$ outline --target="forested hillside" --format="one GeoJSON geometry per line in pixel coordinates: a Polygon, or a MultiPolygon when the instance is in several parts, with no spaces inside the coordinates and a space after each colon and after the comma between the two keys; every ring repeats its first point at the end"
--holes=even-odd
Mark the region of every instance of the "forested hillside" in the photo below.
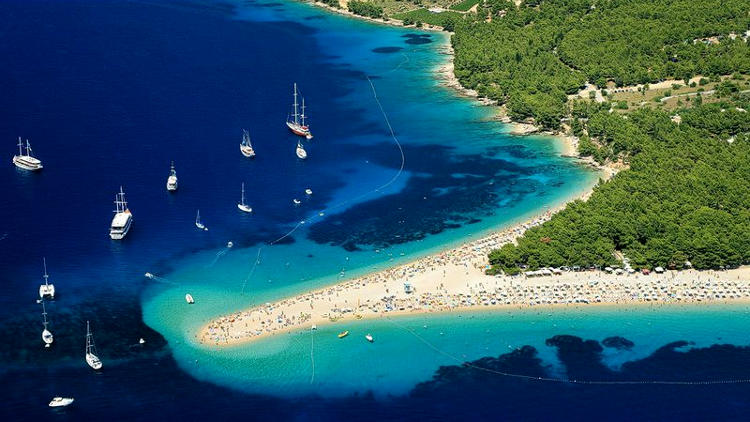
{"type": "Polygon", "coordinates": [[[653,82],[668,78],[685,79],[698,74],[708,75],[750,72],[750,51],[746,38],[746,31],[750,30],[750,0],[708,0],[699,2],[691,0],[563,0],[525,1],[517,8],[512,1],[487,0],[477,14],[470,14],[454,24],[455,73],[463,85],[477,90],[479,94],[506,104],[510,115],[516,119],[534,118],[539,125],[553,129],[559,128],[561,118],[567,114],[567,95],[575,93],[588,81],[603,86],[611,79],[618,85],[653,82]]]}

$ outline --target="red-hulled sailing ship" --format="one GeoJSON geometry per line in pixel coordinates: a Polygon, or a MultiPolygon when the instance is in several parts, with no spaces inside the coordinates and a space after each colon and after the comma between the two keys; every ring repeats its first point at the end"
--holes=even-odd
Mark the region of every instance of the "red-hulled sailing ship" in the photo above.
{"type": "Polygon", "coordinates": [[[305,122],[307,116],[305,114],[305,105],[304,98],[302,99],[301,112],[299,112],[298,97],[298,92],[296,83],[294,83],[294,92],[293,115],[289,116],[286,123],[290,130],[295,134],[299,136],[305,136],[308,140],[312,138],[311,132],[305,122]]]}

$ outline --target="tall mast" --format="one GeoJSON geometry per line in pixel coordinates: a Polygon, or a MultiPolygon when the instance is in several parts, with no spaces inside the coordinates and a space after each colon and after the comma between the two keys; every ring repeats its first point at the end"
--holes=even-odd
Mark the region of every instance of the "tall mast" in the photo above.
{"type": "Polygon", "coordinates": [[[19,135],[18,139],[19,155],[19,156],[23,156],[22,148],[23,144],[21,137],[19,135]]]}
{"type": "Polygon", "coordinates": [[[244,199],[244,182],[242,182],[241,189],[241,204],[243,205],[245,204],[244,199]]]}
{"type": "Polygon", "coordinates": [[[46,262],[46,257],[43,258],[44,268],[44,276],[43,276],[45,280],[45,285],[48,285],[48,277],[49,277],[47,273],[46,262]]]}
{"type": "Polygon", "coordinates": [[[305,105],[305,100],[303,96],[302,100],[302,104],[301,109],[302,110],[301,117],[301,122],[302,126],[305,126],[305,120],[306,116],[305,111],[306,106],[305,105]]]}
{"type": "Polygon", "coordinates": [[[26,142],[27,154],[28,156],[32,156],[32,150],[30,146],[30,142],[27,138],[26,142]]]}
{"type": "Polygon", "coordinates": [[[299,118],[297,97],[298,95],[296,81],[294,84],[294,120],[295,124],[299,124],[299,118]]]}
{"type": "Polygon", "coordinates": [[[87,321],[87,325],[86,344],[86,351],[87,355],[89,353],[90,341],[90,327],[88,319],[87,321]]]}

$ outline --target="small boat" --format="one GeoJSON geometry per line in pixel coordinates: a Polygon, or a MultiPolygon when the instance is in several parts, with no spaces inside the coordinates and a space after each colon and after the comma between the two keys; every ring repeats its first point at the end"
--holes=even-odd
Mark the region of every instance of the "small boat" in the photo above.
{"type": "Polygon", "coordinates": [[[232,241],[228,241],[227,246],[227,248],[232,248],[234,245],[232,241]]]}
{"type": "Polygon", "coordinates": [[[119,240],[124,238],[127,234],[132,224],[133,219],[132,214],[128,208],[125,199],[122,185],[120,191],[116,196],[115,202],[116,208],[114,211],[115,215],[112,220],[110,231],[110,238],[114,240],[119,240]]]}
{"type": "Polygon", "coordinates": [[[317,327],[314,323],[311,327],[311,330],[317,330],[317,327]]]}
{"type": "Polygon", "coordinates": [[[55,292],[55,288],[54,284],[50,284],[48,281],[49,276],[47,273],[46,262],[46,258],[43,258],[44,268],[44,275],[43,277],[45,281],[44,284],[40,285],[39,290],[39,295],[42,300],[46,297],[49,297],[54,300],[55,292]]]}
{"type": "Polygon", "coordinates": [[[41,161],[32,155],[32,151],[28,138],[25,145],[26,149],[25,155],[23,152],[23,148],[24,144],[19,136],[18,140],[19,154],[14,156],[12,160],[16,167],[26,170],[35,171],[41,170],[43,166],[41,161]]]}
{"type": "Polygon", "coordinates": [[[287,122],[286,123],[289,129],[296,135],[305,137],[308,139],[312,138],[311,132],[305,122],[307,117],[305,113],[305,105],[304,98],[302,99],[301,114],[298,109],[298,95],[297,84],[294,82],[294,91],[293,114],[287,118],[287,122]]]}
{"type": "Polygon", "coordinates": [[[176,173],[175,167],[174,166],[174,162],[171,163],[170,173],[167,180],[166,187],[168,191],[172,192],[177,190],[178,186],[178,179],[176,173]]]}
{"type": "Polygon", "coordinates": [[[154,279],[155,276],[151,273],[150,272],[146,272],[144,275],[145,277],[150,279],[154,279]]]}
{"type": "Polygon", "coordinates": [[[139,344],[145,344],[145,339],[141,338],[139,340],[139,344]]]}
{"type": "Polygon", "coordinates": [[[296,154],[298,158],[303,159],[303,160],[307,158],[307,154],[305,150],[300,141],[298,141],[296,149],[296,154]]]}
{"type": "Polygon", "coordinates": [[[312,190],[308,188],[309,189],[305,189],[305,194],[309,196],[310,194],[311,196],[313,192],[312,191],[312,190]]]}
{"type": "Polygon", "coordinates": [[[199,229],[201,230],[208,231],[208,228],[201,222],[200,217],[200,213],[198,209],[195,222],[195,226],[199,229]]]}
{"type": "Polygon", "coordinates": [[[242,154],[246,157],[251,158],[255,157],[255,153],[251,143],[250,136],[248,130],[242,129],[243,134],[242,141],[240,145],[240,150],[242,154]]]}
{"type": "Polygon", "coordinates": [[[294,204],[297,205],[301,204],[301,201],[298,199],[294,198],[293,201],[294,204]]]}
{"type": "Polygon", "coordinates": [[[187,293],[185,296],[185,299],[188,304],[194,304],[194,300],[191,294],[187,293]]]}
{"type": "Polygon", "coordinates": [[[371,334],[368,333],[365,337],[367,340],[368,341],[372,343],[374,340],[371,334]]]}
{"type": "Polygon", "coordinates": [[[348,331],[344,331],[338,334],[338,338],[343,338],[349,335],[349,331],[347,330],[348,331]]]}
{"type": "Polygon", "coordinates": [[[244,181],[241,186],[241,199],[240,203],[237,204],[238,209],[239,209],[244,212],[248,213],[252,213],[252,208],[248,205],[245,203],[245,199],[244,192],[245,192],[244,187],[244,181]]]}
{"type": "Polygon", "coordinates": [[[55,397],[49,402],[49,407],[65,407],[73,403],[75,398],[55,397]]]}
{"type": "Polygon", "coordinates": [[[90,330],[90,325],[88,320],[87,323],[86,348],[85,359],[87,363],[92,369],[97,370],[102,369],[102,361],[98,358],[93,338],[93,335],[90,330]]]}
{"type": "Polygon", "coordinates": [[[42,300],[43,314],[43,321],[44,329],[42,333],[42,339],[45,345],[45,348],[49,348],[52,343],[53,343],[54,339],[52,333],[48,329],[48,324],[47,317],[46,308],[42,300]]]}

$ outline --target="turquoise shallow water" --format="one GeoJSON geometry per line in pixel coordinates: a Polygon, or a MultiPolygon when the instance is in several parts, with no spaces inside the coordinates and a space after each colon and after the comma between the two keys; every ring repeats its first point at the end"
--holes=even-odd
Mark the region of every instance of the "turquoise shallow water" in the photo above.
{"type": "MultiPolygon", "coordinates": [[[[309,358],[300,358],[310,338],[274,339],[216,354],[192,343],[194,332],[211,317],[414,259],[541,212],[592,186],[599,175],[559,156],[561,146],[555,138],[541,136],[520,138],[506,136],[507,126],[493,120],[493,109],[459,97],[451,90],[440,85],[434,70],[443,63],[447,34],[430,32],[431,44],[405,44],[407,31],[324,14],[324,19],[308,19],[324,13],[303,4],[285,4],[281,7],[239,7],[234,18],[251,24],[258,21],[294,25],[301,21],[309,30],[309,41],[318,47],[330,65],[359,77],[342,80],[336,110],[365,110],[361,132],[327,126],[324,135],[317,135],[310,145],[311,157],[333,137],[341,149],[341,161],[319,171],[347,173],[347,182],[332,191],[324,205],[299,209],[298,218],[307,222],[292,233],[293,243],[264,246],[257,266],[258,247],[204,250],[179,256],[154,271],[162,278],[143,293],[144,321],[166,337],[181,366],[196,377],[224,385],[283,394],[302,394],[312,391],[336,395],[372,389],[385,393],[402,392],[447,361],[439,357],[419,361],[410,374],[372,372],[367,376],[357,376],[350,366],[361,364],[371,350],[357,346],[335,359],[322,352],[313,384],[308,380],[309,358]],[[439,207],[464,201],[458,186],[441,187],[434,175],[460,180],[477,179],[495,198],[491,207],[468,212],[475,220],[405,242],[391,236],[387,246],[363,245],[357,250],[347,250],[336,244],[328,245],[309,239],[311,223],[325,224],[340,217],[345,225],[350,213],[372,213],[360,208],[377,202],[391,211],[400,206],[417,216],[394,217],[381,215],[391,225],[403,224],[403,236],[410,236],[409,218],[418,218],[422,206],[446,221],[454,218],[456,211],[439,207]],[[452,162],[475,161],[478,167],[463,164],[459,172],[443,175],[423,155],[451,147],[452,162]],[[368,159],[353,161],[344,156],[349,149],[374,149],[373,161],[382,154],[390,164],[384,167],[368,159]],[[373,84],[386,116],[405,152],[404,172],[398,173],[399,152],[373,94],[373,84]],[[374,49],[396,45],[402,49],[392,54],[377,53],[374,49]],[[184,294],[190,292],[198,303],[185,307],[184,294]],[[483,178],[489,170],[497,175],[497,186],[483,178]],[[398,203],[411,191],[410,200],[422,201],[415,204],[398,203]],[[349,377],[336,370],[350,367],[349,377]],[[420,191],[419,183],[432,183],[420,191]],[[372,128],[383,135],[371,136],[372,128]]],[[[419,346],[419,340],[400,334],[400,328],[378,321],[372,329],[381,350],[372,368],[400,368],[403,351],[419,346]]],[[[326,328],[319,333],[321,350],[342,344],[329,342],[326,328]]],[[[460,324],[465,320],[443,315],[444,325],[460,324]]],[[[347,118],[347,114],[324,117],[334,121],[347,118]]],[[[291,174],[295,184],[304,185],[304,179],[291,174]]],[[[313,125],[316,115],[325,111],[311,111],[313,125]]]]}

